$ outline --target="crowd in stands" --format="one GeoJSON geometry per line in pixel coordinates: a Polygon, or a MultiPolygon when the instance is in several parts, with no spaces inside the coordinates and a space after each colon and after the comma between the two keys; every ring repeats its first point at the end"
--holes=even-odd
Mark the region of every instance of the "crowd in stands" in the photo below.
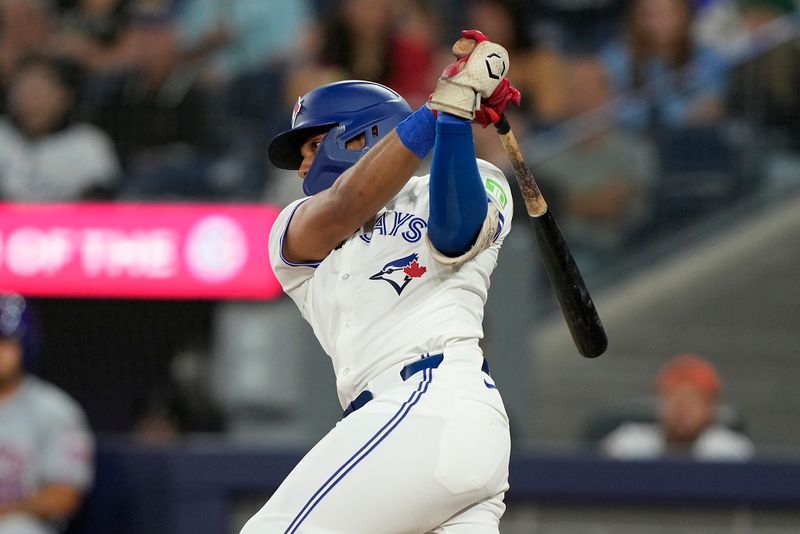
{"type": "MultiPolygon", "coordinates": [[[[796,0],[262,0],[0,0],[0,202],[143,201],[275,201],[271,187],[276,181],[295,178],[269,166],[265,151],[271,136],[287,127],[296,97],[325,82],[354,78],[373,80],[394,87],[415,107],[424,104],[442,68],[453,60],[449,48],[461,28],[478,28],[509,50],[512,64],[510,80],[523,94],[522,106],[506,112],[582,268],[590,273],[674,223],[731,203],[800,170],[800,13],[796,0]]],[[[169,443],[185,431],[218,426],[193,424],[173,394],[157,392],[138,407],[133,433],[146,442],[169,443]]],[[[603,445],[611,456],[653,456],[666,450],[650,422],[609,438],[603,445]]],[[[493,129],[474,129],[478,155],[508,170],[506,157],[493,129]]],[[[717,408],[718,390],[702,396],[702,430],[717,408]]],[[[738,439],[736,453],[748,458],[751,446],[738,439]]],[[[92,475],[80,470],[75,476],[82,490],[92,475]]]]}
{"type": "MultiPolygon", "coordinates": [[[[286,126],[295,99],[320,83],[357,77],[384,83],[401,92],[413,106],[423,105],[440,71],[450,59],[449,45],[462,27],[477,27],[511,51],[511,81],[523,92],[523,106],[510,112],[510,122],[534,159],[547,195],[556,200],[570,239],[587,243],[586,264],[598,264],[668,220],[679,220],[732,201],[770,179],[775,160],[792,166],[800,150],[800,47],[797,36],[797,4],[792,0],[606,0],[601,2],[485,0],[292,0],[1,0],[0,15],[0,198],[8,201],[139,200],[268,200],[270,181],[283,176],[266,163],[264,147],[272,135],[286,126]]],[[[479,155],[502,166],[506,159],[493,131],[475,132],[479,155]]]]}

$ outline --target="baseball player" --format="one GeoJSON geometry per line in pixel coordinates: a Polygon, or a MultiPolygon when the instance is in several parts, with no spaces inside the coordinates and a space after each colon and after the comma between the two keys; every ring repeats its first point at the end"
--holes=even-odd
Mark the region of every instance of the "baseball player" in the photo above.
{"type": "Polygon", "coordinates": [[[93,475],[93,440],[82,412],[75,402],[59,389],[25,372],[35,358],[35,334],[26,302],[20,295],[0,293],[0,534],[55,534],[76,511],[93,475]]]}
{"type": "Polygon", "coordinates": [[[453,51],[472,50],[446,69],[427,105],[412,113],[406,102],[392,89],[365,81],[347,81],[320,86],[299,99],[293,111],[292,128],[273,139],[269,148],[270,160],[279,167],[297,169],[307,195],[284,208],[270,234],[271,267],[333,361],[343,419],[305,456],[261,510],[243,527],[242,534],[302,533],[307,534],[497,534],[507,483],[510,442],[507,414],[478,344],[482,334],[483,307],[500,246],[511,225],[512,203],[508,184],[500,169],[475,158],[471,121],[487,125],[497,120],[510,102],[519,103],[519,93],[504,79],[509,67],[507,51],[475,30],[463,32],[453,51]],[[430,176],[412,176],[423,158],[433,151],[430,176]]]}

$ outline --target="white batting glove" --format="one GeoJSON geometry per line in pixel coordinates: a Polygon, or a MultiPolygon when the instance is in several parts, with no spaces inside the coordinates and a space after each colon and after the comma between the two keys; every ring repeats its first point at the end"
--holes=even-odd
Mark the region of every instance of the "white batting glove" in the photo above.
{"type": "Polygon", "coordinates": [[[479,30],[463,30],[461,39],[454,44],[453,52],[459,59],[444,70],[430,99],[428,106],[434,110],[446,112],[466,119],[473,120],[483,98],[489,98],[506,75],[510,65],[507,51],[501,46],[490,41],[479,30]]]}

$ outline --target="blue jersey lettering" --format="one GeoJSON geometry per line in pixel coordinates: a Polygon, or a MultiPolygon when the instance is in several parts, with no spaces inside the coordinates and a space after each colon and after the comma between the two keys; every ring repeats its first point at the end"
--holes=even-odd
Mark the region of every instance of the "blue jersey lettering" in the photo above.
{"type": "Polygon", "coordinates": [[[373,234],[384,235],[386,234],[386,216],[388,212],[385,212],[379,215],[377,219],[373,228],[373,234]]]}
{"type": "Polygon", "coordinates": [[[427,228],[427,221],[418,217],[415,217],[407,223],[408,229],[400,235],[407,241],[411,243],[416,243],[422,238],[422,229],[427,228]]]}
{"type": "Polygon", "coordinates": [[[384,212],[377,217],[371,232],[367,233],[360,233],[359,238],[366,243],[371,243],[373,236],[377,235],[394,236],[399,236],[410,243],[415,243],[419,241],[423,235],[422,230],[427,227],[427,221],[411,213],[397,212],[384,212]],[[387,219],[390,220],[387,226],[387,219]]]}
{"type": "Polygon", "coordinates": [[[394,212],[394,226],[392,230],[388,235],[396,236],[398,231],[401,227],[404,224],[411,218],[412,218],[414,214],[398,212],[394,212]]]}

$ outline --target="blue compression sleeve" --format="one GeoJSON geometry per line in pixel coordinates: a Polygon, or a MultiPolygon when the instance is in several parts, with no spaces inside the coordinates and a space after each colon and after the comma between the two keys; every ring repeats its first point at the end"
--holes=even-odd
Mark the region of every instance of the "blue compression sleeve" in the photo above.
{"type": "Polygon", "coordinates": [[[430,178],[430,212],[428,224],[429,237],[436,249],[448,256],[454,257],[459,256],[469,250],[475,241],[487,215],[488,203],[486,192],[478,170],[474,147],[471,121],[440,112],[436,124],[436,136],[430,178]]]}

